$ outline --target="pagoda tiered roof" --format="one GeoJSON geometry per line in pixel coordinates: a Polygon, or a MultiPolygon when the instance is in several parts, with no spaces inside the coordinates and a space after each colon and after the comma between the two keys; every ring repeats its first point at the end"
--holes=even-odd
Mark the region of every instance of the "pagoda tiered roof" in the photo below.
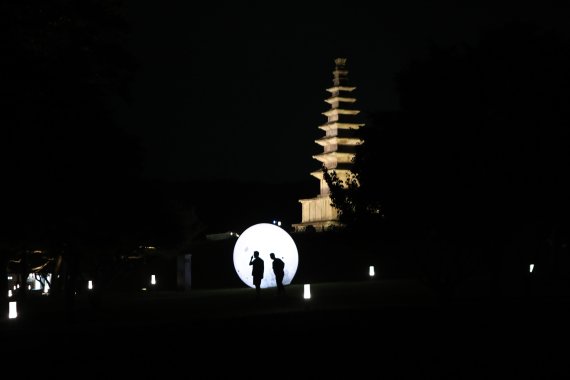
{"type": "Polygon", "coordinates": [[[356,146],[361,144],[362,140],[358,138],[354,137],[325,136],[325,137],[315,140],[316,143],[322,146],[335,145],[340,145],[356,146]]]}
{"type": "MultiPolygon", "coordinates": [[[[338,167],[333,170],[337,173],[339,177],[345,178],[351,174],[352,173],[350,169],[338,168],[338,167]]],[[[320,180],[324,179],[323,178],[323,174],[322,170],[319,169],[312,172],[310,174],[314,177],[320,180]]]]}
{"type": "Polygon", "coordinates": [[[333,93],[343,91],[348,91],[350,92],[356,89],[356,87],[344,86],[332,86],[334,87],[327,88],[326,91],[333,93]]]}
{"type": "Polygon", "coordinates": [[[332,104],[336,102],[341,102],[352,103],[356,102],[356,98],[343,97],[339,96],[333,96],[325,100],[326,103],[332,104]]]}
{"type": "Polygon", "coordinates": [[[331,116],[336,115],[356,115],[361,112],[359,110],[345,109],[338,108],[334,108],[327,111],[321,113],[327,117],[331,116]]]}
{"type": "Polygon", "coordinates": [[[351,152],[346,152],[332,151],[329,152],[313,155],[313,158],[318,160],[324,163],[330,162],[343,163],[351,163],[353,158],[355,157],[355,153],[351,152]]]}
{"type": "Polygon", "coordinates": [[[336,129],[358,129],[365,125],[362,123],[347,123],[335,121],[336,122],[332,122],[324,124],[318,127],[318,128],[326,131],[336,129]]]}

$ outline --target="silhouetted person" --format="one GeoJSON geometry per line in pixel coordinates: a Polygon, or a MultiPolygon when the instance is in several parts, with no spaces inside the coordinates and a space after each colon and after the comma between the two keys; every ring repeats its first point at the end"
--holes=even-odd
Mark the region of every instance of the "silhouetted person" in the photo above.
{"type": "Polygon", "coordinates": [[[253,282],[255,286],[257,295],[261,294],[260,293],[260,285],[263,278],[264,270],[264,262],[259,256],[259,252],[254,250],[254,254],[251,258],[249,264],[253,266],[252,270],[253,282]]]}
{"type": "Polygon", "coordinates": [[[284,291],[283,279],[284,277],[284,263],[281,259],[277,258],[276,258],[274,253],[270,253],[270,256],[273,261],[272,267],[275,275],[278,292],[278,294],[282,294],[284,291]]]}

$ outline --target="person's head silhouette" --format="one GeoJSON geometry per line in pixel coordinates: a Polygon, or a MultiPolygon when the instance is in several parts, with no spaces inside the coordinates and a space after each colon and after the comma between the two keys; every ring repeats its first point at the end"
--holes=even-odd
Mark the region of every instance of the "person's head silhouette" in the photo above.
{"type": "Polygon", "coordinates": [[[259,252],[258,251],[254,251],[254,254],[253,254],[255,258],[258,258],[259,254],[259,252]]]}
{"type": "Polygon", "coordinates": [[[274,253],[270,253],[270,255],[271,259],[275,259],[275,254],[274,253]]]}

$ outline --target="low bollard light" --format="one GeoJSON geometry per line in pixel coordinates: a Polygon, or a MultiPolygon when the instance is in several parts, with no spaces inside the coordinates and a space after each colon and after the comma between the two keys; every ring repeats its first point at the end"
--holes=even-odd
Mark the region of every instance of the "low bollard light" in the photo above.
{"type": "Polygon", "coordinates": [[[17,310],[17,302],[15,301],[10,301],[9,304],[9,313],[8,317],[9,319],[13,319],[17,318],[18,315],[17,310]]]}
{"type": "Polygon", "coordinates": [[[303,298],[306,299],[310,299],[311,297],[310,284],[304,284],[304,291],[303,298]]]}

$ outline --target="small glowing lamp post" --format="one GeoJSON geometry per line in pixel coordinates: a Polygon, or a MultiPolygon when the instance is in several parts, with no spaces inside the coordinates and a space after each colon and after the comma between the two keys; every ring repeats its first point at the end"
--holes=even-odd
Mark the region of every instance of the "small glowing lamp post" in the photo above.
{"type": "Polygon", "coordinates": [[[88,289],[91,290],[93,289],[93,284],[92,280],[88,280],[88,289]]]}
{"type": "Polygon", "coordinates": [[[12,297],[12,291],[10,288],[8,291],[8,296],[9,298],[12,297]]]}
{"type": "Polygon", "coordinates": [[[306,299],[310,299],[311,297],[310,284],[304,284],[304,291],[303,298],[306,299]]]}
{"type": "Polygon", "coordinates": [[[8,317],[9,319],[13,319],[17,318],[18,315],[17,310],[17,302],[15,301],[10,301],[9,304],[9,313],[8,317]]]}
{"type": "Polygon", "coordinates": [[[529,267],[529,273],[532,273],[534,268],[534,264],[530,264],[529,267]]]}
{"type": "Polygon", "coordinates": [[[156,285],[156,277],[153,273],[153,275],[151,275],[151,285],[156,285]]]}
{"type": "Polygon", "coordinates": [[[375,270],[374,266],[369,266],[369,274],[370,278],[373,278],[375,275],[375,270]]]}

